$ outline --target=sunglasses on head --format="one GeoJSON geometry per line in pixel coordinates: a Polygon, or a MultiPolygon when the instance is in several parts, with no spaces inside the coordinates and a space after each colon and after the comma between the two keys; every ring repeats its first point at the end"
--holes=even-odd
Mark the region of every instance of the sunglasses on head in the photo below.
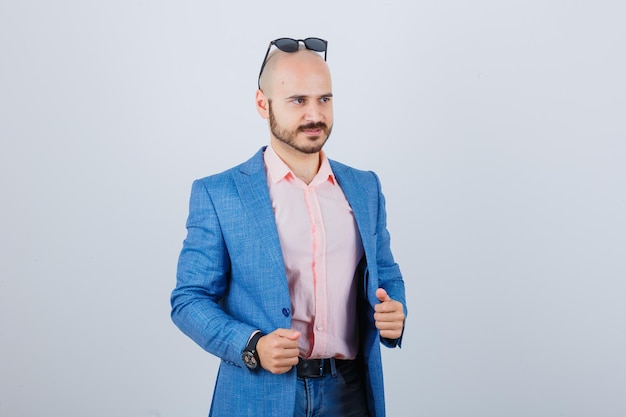
{"type": "Polygon", "coordinates": [[[307,49],[317,52],[324,52],[324,59],[326,62],[327,52],[327,41],[320,38],[310,37],[305,39],[279,38],[271,41],[266,52],[259,74],[258,85],[260,90],[260,79],[267,61],[272,45],[273,45],[281,51],[290,53],[298,51],[300,47],[300,42],[302,42],[307,49]]]}

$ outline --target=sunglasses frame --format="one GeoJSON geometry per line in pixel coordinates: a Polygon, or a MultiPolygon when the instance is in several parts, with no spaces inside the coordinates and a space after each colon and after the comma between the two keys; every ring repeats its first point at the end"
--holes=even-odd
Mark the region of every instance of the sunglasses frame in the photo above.
{"type": "Polygon", "coordinates": [[[269,43],[259,74],[258,81],[258,88],[261,89],[260,84],[260,79],[264,69],[272,46],[276,46],[281,51],[289,53],[299,51],[301,41],[307,49],[317,52],[324,52],[324,59],[326,62],[327,58],[328,41],[320,38],[313,37],[309,37],[304,39],[282,38],[275,39],[269,43]],[[292,50],[285,50],[276,43],[281,41],[291,41],[296,48],[292,50]],[[322,51],[311,47],[308,43],[312,41],[319,41],[324,45],[322,51]]]}

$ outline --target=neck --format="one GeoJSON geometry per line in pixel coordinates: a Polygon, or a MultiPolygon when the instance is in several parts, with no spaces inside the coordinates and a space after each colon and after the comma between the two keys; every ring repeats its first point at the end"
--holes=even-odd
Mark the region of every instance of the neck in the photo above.
{"type": "Polygon", "coordinates": [[[320,165],[321,163],[320,152],[310,154],[302,153],[275,140],[271,140],[271,146],[284,163],[289,167],[293,174],[307,184],[311,182],[319,170],[320,165]]]}

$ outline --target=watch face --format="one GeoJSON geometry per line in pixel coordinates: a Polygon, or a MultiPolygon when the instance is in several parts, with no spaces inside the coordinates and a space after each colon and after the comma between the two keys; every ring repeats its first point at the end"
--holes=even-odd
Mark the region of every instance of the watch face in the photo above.
{"type": "Polygon", "coordinates": [[[255,369],[258,365],[257,361],[252,352],[246,351],[245,350],[242,354],[242,358],[248,368],[253,369],[255,369]]]}

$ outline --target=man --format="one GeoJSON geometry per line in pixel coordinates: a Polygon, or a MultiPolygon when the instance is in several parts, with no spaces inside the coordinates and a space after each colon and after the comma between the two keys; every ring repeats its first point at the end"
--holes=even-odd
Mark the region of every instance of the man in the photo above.
{"type": "Polygon", "coordinates": [[[257,110],[270,126],[270,143],[246,162],[227,171],[193,182],[187,227],[188,231],[179,260],[176,287],[172,294],[172,318],[180,329],[206,350],[221,359],[210,416],[385,416],[380,345],[400,346],[406,312],[403,279],[391,253],[386,222],[385,203],[376,174],[357,170],[328,159],[321,149],[332,131],[333,117],[331,77],[325,61],[327,42],[317,38],[302,40],[283,38],[271,42],[262,65],[256,97],[257,110]]]}

